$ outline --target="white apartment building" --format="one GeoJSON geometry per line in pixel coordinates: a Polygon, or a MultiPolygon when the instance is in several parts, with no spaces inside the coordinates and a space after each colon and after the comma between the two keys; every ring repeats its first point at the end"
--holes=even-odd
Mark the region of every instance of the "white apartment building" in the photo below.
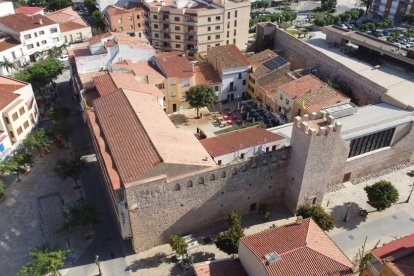
{"type": "Polygon", "coordinates": [[[246,83],[251,66],[249,61],[244,55],[234,44],[210,48],[207,52],[207,60],[219,74],[221,79],[222,83],[218,96],[218,101],[237,100],[246,96],[246,83]]]}
{"type": "Polygon", "coordinates": [[[15,12],[13,4],[11,1],[0,1],[0,17],[12,14],[16,13],[15,12]]]}
{"type": "Polygon", "coordinates": [[[59,24],[42,15],[37,14],[32,16],[30,16],[23,14],[12,14],[4,17],[0,17],[0,31],[1,31],[9,35],[21,43],[23,48],[23,54],[29,56],[31,61],[35,61],[34,52],[41,52],[49,49],[55,46],[59,46],[63,43],[60,40],[60,31],[59,24]]]}
{"type": "Polygon", "coordinates": [[[31,131],[38,121],[38,109],[31,85],[32,84],[27,83],[3,76],[4,77],[0,77],[0,110],[1,114],[0,125],[0,160],[4,160],[7,156],[17,148],[31,131]]]}
{"type": "MultiPolygon", "coordinates": [[[[6,34],[2,33],[0,35],[0,61],[9,61],[15,64],[16,68],[26,65],[28,60],[26,56],[24,55],[23,48],[19,41],[6,34]]],[[[5,76],[11,74],[15,69],[7,69],[0,66],[0,75],[5,76]]]]}

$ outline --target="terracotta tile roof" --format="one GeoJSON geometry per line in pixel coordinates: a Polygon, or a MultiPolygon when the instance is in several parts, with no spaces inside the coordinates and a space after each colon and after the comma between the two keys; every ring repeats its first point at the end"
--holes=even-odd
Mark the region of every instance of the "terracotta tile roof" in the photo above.
{"type": "Polygon", "coordinates": [[[327,235],[316,224],[312,219],[305,219],[299,224],[291,224],[267,230],[251,235],[243,237],[240,240],[263,265],[268,274],[272,276],[283,276],[288,275],[292,276],[313,275],[353,275],[352,269],[353,265],[345,255],[327,235]],[[272,252],[278,254],[281,259],[272,263],[268,264],[264,256],[272,252]]]}
{"type": "Polygon", "coordinates": [[[246,276],[248,275],[242,266],[239,260],[219,260],[221,261],[216,261],[197,264],[194,265],[195,276],[246,276]]]}
{"type": "Polygon", "coordinates": [[[318,112],[324,108],[340,103],[346,102],[350,102],[350,99],[334,89],[325,84],[324,86],[318,89],[312,90],[310,92],[300,96],[295,99],[295,102],[301,106],[304,106],[307,113],[318,112]]]}
{"type": "Polygon", "coordinates": [[[207,56],[210,56],[214,58],[214,62],[218,66],[214,66],[221,70],[234,68],[246,66],[251,65],[249,61],[239,49],[235,45],[231,44],[230,45],[226,45],[209,48],[207,52],[207,56]]]}
{"type": "Polygon", "coordinates": [[[230,132],[210,138],[200,140],[200,142],[204,147],[207,151],[213,158],[241,150],[267,143],[283,140],[284,138],[265,129],[258,127],[252,127],[230,132]]]}
{"type": "Polygon", "coordinates": [[[4,109],[5,107],[11,103],[20,96],[18,95],[20,94],[13,93],[17,90],[29,84],[27,84],[27,83],[13,79],[8,77],[0,76],[0,110],[4,109]]]}
{"type": "Polygon", "coordinates": [[[94,83],[97,91],[100,97],[102,97],[118,89],[114,82],[109,74],[106,74],[99,76],[94,79],[94,83]]]}
{"type": "Polygon", "coordinates": [[[144,49],[153,49],[155,54],[155,49],[151,45],[148,39],[143,36],[144,37],[139,37],[137,36],[133,37],[125,33],[113,32],[109,33],[115,37],[119,45],[127,45],[130,47],[144,49]]]}
{"type": "Polygon", "coordinates": [[[135,63],[130,60],[123,60],[123,61],[116,63],[111,66],[114,71],[118,70],[119,69],[124,69],[131,70],[135,76],[139,77],[143,77],[147,80],[141,82],[152,84],[160,84],[164,82],[165,78],[159,71],[148,62],[146,61],[140,61],[135,63]]]}
{"type": "Polygon", "coordinates": [[[266,93],[273,96],[275,95],[276,91],[277,88],[282,85],[290,82],[294,80],[294,78],[286,74],[283,74],[272,80],[260,86],[261,89],[266,93]]]}
{"type": "Polygon", "coordinates": [[[63,23],[67,22],[72,21],[80,17],[82,17],[70,6],[68,7],[63,9],[48,13],[45,16],[52,20],[53,21],[59,23],[63,23]]]}
{"type": "Polygon", "coordinates": [[[89,26],[85,24],[85,25],[75,22],[71,21],[72,22],[67,22],[59,24],[61,33],[63,32],[74,31],[72,30],[82,29],[86,27],[88,27],[89,26]]]}
{"type": "Polygon", "coordinates": [[[107,41],[106,41],[104,45],[106,46],[104,47],[111,47],[118,44],[117,43],[115,40],[109,40],[107,41]]]}
{"type": "Polygon", "coordinates": [[[22,6],[15,9],[15,11],[16,14],[34,14],[42,11],[45,9],[42,7],[38,7],[26,6],[22,6]]]}
{"type": "Polygon", "coordinates": [[[197,63],[194,67],[195,80],[196,84],[210,84],[221,83],[220,77],[212,65],[206,62],[202,62],[204,63],[197,63]]]}
{"type": "Polygon", "coordinates": [[[101,39],[107,38],[113,36],[110,32],[108,32],[103,34],[102,34],[91,37],[88,41],[89,43],[89,45],[93,45],[101,42],[103,40],[101,39]]]}
{"type": "Polygon", "coordinates": [[[17,46],[20,45],[19,41],[16,40],[12,38],[6,38],[4,39],[0,39],[0,52],[4,51],[6,50],[17,46]]]}
{"type": "Polygon", "coordinates": [[[130,13],[129,11],[120,7],[115,7],[117,6],[110,5],[105,9],[105,13],[109,15],[109,16],[120,15],[130,13]]]}
{"type": "Polygon", "coordinates": [[[51,25],[56,23],[45,16],[38,14],[32,15],[34,16],[30,16],[23,14],[13,14],[2,17],[0,17],[0,24],[2,24],[17,32],[21,32],[42,27],[45,26],[51,25]],[[40,19],[42,22],[42,24],[39,23],[40,19]]]}
{"type": "Polygon", "coordinates": [[[250,74],[253,76],[257,79],[259,79],[266,76],[270,73],[279,70],[280,68],[284,68],[287,66],[291,67],[289,62],[281,66],[274,69],[271,69],[265,65],[263,64],[266,62],[276,57],[278,57],[278,55],[272,51],[267,49],[248,58],[250,63],[252,64],[252,68],[253,72],[250,74]]]}
{"type": "Polygon", "coordinates": [[[94,100],[95,112],[114,162],[123,184],[134,182],[141,176],[162,163],[162,160],[154,146],[144,127],[138,118],[128,99],[122,90],[120,89],[94,100]]]}
{"type": "Polygon", "coordinates": [[[380,261],[395,273],[395,275],[414,275],[414,234],[412,234],[393,241],[381,247],[372,250],[371,253],[380,261]]]}
{"type": "Polygon", "coordinates": [[[166,77],[189,78],[193,76],[193,66],[186,58],[182,53],[178,52],[164,52],[162,53],[157,53],[154,57],[157,61],[166,77]]]}
{"type": "Polygon", "coordinates": [[[300,78],[285,84],[281,85],[278,89],[284,93],[288,95],[293,99],[300,96],[313,90],[319,89],[326,85],[326,84],[321,81],[314,76],[309,74],[300,78]]]}

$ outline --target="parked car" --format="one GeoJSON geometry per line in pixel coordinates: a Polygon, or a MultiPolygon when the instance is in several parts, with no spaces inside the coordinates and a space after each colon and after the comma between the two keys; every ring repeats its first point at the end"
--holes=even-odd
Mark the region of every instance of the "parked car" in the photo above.
{"type": "Polygon", "coordinates": [[[68,60],[69,56],[67,55],[61,55],[61,56],[57,58],[59,60],[63,62],[69,61],[68,60]]]}

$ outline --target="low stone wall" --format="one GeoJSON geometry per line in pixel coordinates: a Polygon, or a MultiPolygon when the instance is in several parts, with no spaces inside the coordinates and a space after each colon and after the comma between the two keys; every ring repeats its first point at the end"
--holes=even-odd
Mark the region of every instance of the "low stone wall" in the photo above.
{"type": "Polygon", "coordinates": [[[191,233],[214,224],[227,218],[229,211],[234,210],[243,215],[249,212],[251,208],[256,203],[256,210],[261,202],[265,202],[270,205],[283,203],[283,193],[287,179],[286,170],[290,154],[290,148],[284,148],[274,152],[268,153],[243,162],[220,167],[214,170],[197,174],[172,181],[164,178],[126,188],[127,203],[130,208],[129,212],[133,237],[133,244],[136,251],[142,251],[167,242],[171,234],[184,234],[191,233]]]}

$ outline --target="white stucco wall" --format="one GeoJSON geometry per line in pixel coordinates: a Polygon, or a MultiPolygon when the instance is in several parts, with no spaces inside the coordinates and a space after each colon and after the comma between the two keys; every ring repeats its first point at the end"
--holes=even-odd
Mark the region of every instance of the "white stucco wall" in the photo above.
{"type": "Polygon", "coordinates": [[[13,3],[10,1],[4,1],[0,2],[0,17],[12,14],[15,14],[15,9],[14,11],[13,3]]]}
{"type": "Polygon", "coordinates": [[[243,92],[247,92],[247,86],[243,84],[243,80],[247,81],[248,73],[250,66],[241,67],[223,70],[221,73],[222,85],[218,96],[220,101],[225,101],[223,100],[231,99],[231,95],[233,94],[234,99],[241,98],[243,92]],[[233,81],[233,90],[235,91],[230,91],[230,85],[233,81]],[[239,74],[241,74],[241,78],[239,80],[239,74]]]}
{"type": "Polygon", "coordinates": [[[239,259],[243,267],[249,276],[266,276],[268,275],[265,270],[263,265],[260,261],[245,245],[241,240],[239,243],[239,254],[238,252],[239,259]]]}
{"type": "MultiPolygon", "coordinates": [[[[0,61],[3,61],[7,60],[16,64],[20,65],[24,65],[24,63],[28,61],[28,57],[24,55],[23,49],[21,44],[20,44],[16,46],[0,52],[0,61]],[[13,55],[14,52],[14,57],[13,55]]],[[[9,72],[8,73],[6,69],[2,67],[0,69],[0,75],[5,76],[9,75],[14,72],[16,71],[13,69],[9,72]]]]}

